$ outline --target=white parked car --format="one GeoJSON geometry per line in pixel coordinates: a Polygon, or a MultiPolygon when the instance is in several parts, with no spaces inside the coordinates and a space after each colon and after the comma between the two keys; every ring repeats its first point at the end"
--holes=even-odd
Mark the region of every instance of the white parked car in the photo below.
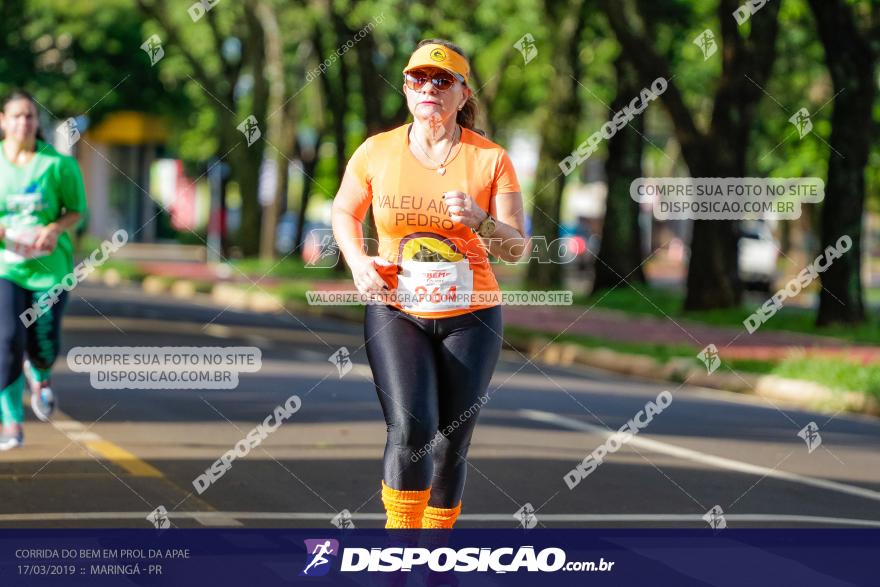
{"type": "Polygon", "coordinates": [[[779,254],[779,245],[767,224],[760,221],[742,221],[740,225],[740,234],[738,242],[738,269],[740,279],[748,289],[757,289],[765,291],[770,291],[777,276],[777,262],[779,254]]]}

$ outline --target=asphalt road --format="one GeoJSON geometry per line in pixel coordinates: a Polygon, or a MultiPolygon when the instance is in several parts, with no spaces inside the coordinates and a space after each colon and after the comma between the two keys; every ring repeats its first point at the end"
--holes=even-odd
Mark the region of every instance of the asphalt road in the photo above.
{"type": "MultiPolygon", "coordinates": [[[[64,330],[63,354],[73,347],[114,346],[256,346],[262,351],[262,368],[242,375],[236,390],[106,390],[93,388],[87,374],[72,372],[64,355],[58,360],[54,382],[62,412],[49,424],[36,421],[29,411],[24,448],[0,454],[0,527],[151,527],[147,515],[161,507],[174,527],[330,527],[334,516],[347,509],[355,527],[381,527],[385,520],[379,496],[384,425],[365,356],[361,326],[340,321],[288,315],[270,316],[224,309],[207,301],[144,296],[140,291],[81,285],[72,295],[64,330]],[[301,409],[199,495],[192,481],[294,393],[302,399],[301,409]],[[342,346],[348,349],[355,366],[342,377],[329,358],[342,346]]],[[[880,421],[841,413],[832,416],[794,409],[761,399],[673,384],[662,385],[581,368],[557,368],[533,363],[515,351],[503,352],[470,451],[461,527],[519,527],[522,508],[534,513],[525,520],[543,527],[706,527],[705,514],[717,506],[728,527],[880,526],[880,421]],[[668,407],[571,490],[562,477],[665,389],[673,395],[668,407]],[[798,431],[814,422],[821,441],[811,453],[798,431]]]]}

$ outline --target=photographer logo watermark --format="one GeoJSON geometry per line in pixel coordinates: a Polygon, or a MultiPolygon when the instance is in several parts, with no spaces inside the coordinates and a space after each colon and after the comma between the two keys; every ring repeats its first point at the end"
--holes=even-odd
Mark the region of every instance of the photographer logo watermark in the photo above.
{"type": "Polygon", "coordinates": [[[151,66],[153,66],[164,57],[165,53],[160,38],[154,34],[149,37],[140,47],[148,56],[150,60],[151,66]]]}
{"type": "Polygon", "coordinates": [[[74,347],[67,354],[68,367],[75,372],[89,374],[93,389],[168,390],[217,389],[236,389],[239,382],[239,373],[257,372],[261,366],[261,350],[256,347],[74,347]]]}
{"type": "Polygon", "coordinates": [[[56,143],[63,147],[67,152],[80,140],[80,133],[76,121],[72,116],[59,124],[55,131],[56,143]]]}
{"type": "Polygon", "coordinates": [[[187,10],[187,11],[193,22],[197,22],[199,20],[210,10],[219,3],[220,0],[200,0],[192,4],[187,10]]]}
{"type": "Polygon", "coordinates": [[[852,239],[847,235],[842,235],[835,244],[830,246],[811,263],[801,271],[783,287],[770,297],[761,307],[746,318],[743,323],[749,334],[753,333],[776,314],[779,309],[783,307],[786,300],[797,296],[805,288],[818,278],[820,273],[826,271],[833,261],[843,256],[852,246],[852,239]]]}
{"type": "Polygon", "coordinates": [[[109,258],[111,254],[115,253],[128,242],[128,233],[124,230],[120,229],[113,234],[110,239],[106,240],[85,259],[75,266],[72,272],[64,276],[61,281],[39,296],[32,306],[24,310],[18,317],[27,329],[39,318],[48,311],[59,301],[62,291],[70,292],[82,281],[88,277],[95,269],[105,263],[109,258]]]}
{"type": "Polygon", "coordinates": [[[816,177],[779,178],[735,177],[716,178],[664,177],[656,178],[644,177],[633,181],[630,186],[630,197],[639,204],[652,204],[654,217],[658,220],[794,220],[801,216],[803,203],[820,203],[825,197],[825,185],[823,179],[816,177]]]}
{"type": "Polygon", "coordinates": [[[604,461],[605,457],[618,451],[622,446],[630,441],[633,437],[650,424],[654,417],[660,414],[671,404],[673,397],[669,391],[664,390],[657,396],[656,400],[648,402],[643,410],[641,410],[603,443],[588,455],[573,469],[562,478],[571,491],[583,480],[597,469],[604,461]]]}
{"type": "Polygon", "coordinates": [[[813,130],[813,126],[809,111],[805,108],[802,108],[789,118],[789,122],[795,126],[799,134],[799,138],[802,139],[813,130]]]}
{"type": "Polygon", "coordinates": [[[417,462],[422,458],[432,453],[436,445],[448,437],[463,424],[467,422],[472,417],[478,415],[479,411],[490,399],[487,393],[478,397],[469,407],[460,413],[458,417],[447,425],[443,430],[439,430],[429,442],[412,454],[410,458],[413,463],[417,462]]]}
{"type": "MultiPolygon", "coordinates": [[[[540,306],[568,306],[573,304],[573,292],[569,290],[506,291],[467,291],[457,290],[453,291],[451,287],[444,289],[437,287],[430,291],[406,292],[394,290],[379,297],[350,290],[310,290],[306,292],[307,304],[319,306],[341,306],[396,303],[406,306],[427,302],[438,303],[460,306],[483,305],[540,306]]],[[[334,356],[327,360],[335,362],[334,356]]]]}
{"type": "Polygon", "coordinates": [[[199,476],[194,479],[192,483],[196,491],[200,495],[230,470],[234,461],[238,458],[244,458],[254,449],[261,445],[268,435],[274,432],[288,419],[300,409],[302,400],[296,395],[292,395],[282,404],[274,408],[273,412],[266,417],[263,421],[248,432],[245,437],[238,441],[233,448],[227,451],[199,476]]]}
{"type": "Polygon", "coordinates": [[[535,513],[536,511],[532,505],[533,504],[527,502],[512,516],[518,520],[522,528],[527,529],[532,529],[537,525],[538,519],[535,513]]]}
{"type": "Polygon", "coordinates": [[[328,358],[328,361],[335,365],[337,367],[340,379],[352,369],[353,363],[350,358],[350,354],[347,347],[341,347],[328,358]]]}
{"type": "Polygon", "coordinates": [[[339,544],[338,540],[332,539],[304,539],[307,555],[306,564],[299,576],[305,576],[314,577],[327,575],[332,566],[331,556],[334,560],[339,554],[339,544]]]}
{"type": "Polygon", "coordinates": [[[748,0],[732,13],[738,25],[743,25],[762,8],[771,0],[748,0]]]}
{"type": "Polygon", "coordinates": [[[708,344],[697,356],[698,359],[703,362],[707,369],[707,374],[713,374],[721,364],[719,353],[717,347],[713,344],[708,344]]]}
{"type": "Polygon", "coordinates": [[[538,54],[538,50],[536,46],[534,37],[530,33],[526,33],[513,45],[522,55],[524,59],[524,64],[527,64],[533,60],[538,54]]]}
{"type": "Polygon", "coordinates": [[[353,529],[355,528],[350,511],[348,509],[344,509],[331,519],[331,524],[340,529],[353,529]]]}
{"type": "Polygon", "coordinates": [[[167,510],[164,506],[160,505],[147,515],[146,519],[152,523],[156,529],[166,529],[170,527],[170,521],[167,510]]]}
{"type": "Polygon", "coordinates": [[[707,60],[717,52],[717,44],[715,40],[715,37],[711,29],[706,29],[692,42],[699,47],[703,55],[704,61],[707,60]]]}
{"type": "Polygon", "coordinates": [[[811,453],[822,444],[822,439],[817,425],[814,421],[810,421],[804,428],[799,431],[797,435],[805,441],[808,449],[808,453],[811,453]]]}
{"type": "Polygon", "coordinates": [[[325,73],[336,61],[340,59],[361,40],[367,37],[378,24],[383,24],[385,15],[384,12],[375,17],[363,27],[354,34],[353,38],[348,40],[343,44],[335,49],[329,56],[320,62],[318,66],[308,71],[305,77],[307,85],[325,73]]]}
{"type": "Polygon", "coordinates": [[[239,124],[236,128],[246,137],[248,148],[257,140],[261,137],[261,132],[256,119],[253,115],[249,115],[246,119],[239,124]]]}
{"type": "Polygon", "coordinates": [[[657,99],[666,91],[668,84],[665,78],[660,77],[654,80],[649,88],[645,88],[625,107],[613,115],[612,119],[604,124],[599,131],[594,132],[590,137],[579,145],[576,150],[562,160],[558,165],[566,177],[594,153],[603,139],[609,140],[614,136],[647,108],[649,104],[657,99]]]}
{"type": "MultiPolygon", "coordinates": [[[[592,253],[580,247],[572,237],[562,237],[550,239],[542,235],[533,235],[511,246],[511,253],[519,258],[514,264],[524,265],[533,263],[542,264],[568,264],[577,261],[581,256],[592,253]]],[[[336,267],[341,259],[338,245],[335,241],[331,228],[312,230],[305,241],[316,250],[305,263],[307,268],[323,268],[336,267]]],[[[511,264],[496,257],[489,257],[472,247],[472,240],[453,236],[443,241],[474,263],[511,264]]],[[[402,216],[395,220],[399,222],[405,221],[422,222],[426,220],[432,223],[439,222],[439,217],[430,215],[406,218],[402,216]]],[[[500,238],[488,238],[480,242],[482,250],[490,250],[505,241],[500,238]]],[[[363,251],[379,249],[379,240],[369,237],[363,237],[363,251]]],[[[383,205],[391,205],[392,200],[383,200],[383,205]]],[[[408,199],[401,201],[412,202],[408,199]]]]}
{"type": "Polygon", "coordinates": [[[702,517],[709,525],[714,530],[721,530],[727,527],[727,523],[720,505],[715,505],[702,517]]]}

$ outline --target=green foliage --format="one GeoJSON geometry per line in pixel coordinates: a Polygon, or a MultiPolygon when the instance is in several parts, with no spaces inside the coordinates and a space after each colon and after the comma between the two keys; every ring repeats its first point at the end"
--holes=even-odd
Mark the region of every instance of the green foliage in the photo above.
{"type": "Polygon", "coordinates": [[[161,113],[190,108],[183,97],[166,92],[152,70],[145,52],[140,47],[146,38],[142,32],[142,19],[129,0],[106,0],[97,10],[93,2],[82,0],[12,0],[4,3],[3,14],[9,17],[0,20],[0,44],[10,47],[0,60],[0,93],[6,93],[13,87],[22,86],[29,90],[48,111],[48,115],[57,119],[87,114],[93,125],[106,114],[118,110],[135,110],[161,113]]]}
{"type": "MultiPolygon", "coordinates": [[[[28,87],[57,119],[88,113],[92,125],[113,110],[138,110],[166,116],[172,133],[166,152],[187,161],[197,177],[211,158],[222,154],[224,115],[240,122],[254,108],[253,83],[267,72],[251,70],[247,57],[261,50],[247,26],[252,3],[222,1],[195,23],[187,12],[188,2],[142,0],[149,5],[162,4],[168,21],[164,24],[140,10],[137,0],[104,0],[98,4],[85,0],[5,0],[0,9],[0,94],[19,84],[28,87]],[[153,33],[162,39],[165,57],[152,68],[140,45],[153,33]],[[216,84],[208,88],[200,81],[198,67],[216,84]],[[177,32],[172,40],[166,24],[177,32]]],[[[301,137],[320,128],[324,138],[311,192],[318,202],[334,197],[338,184],[332,129],[333,113],[322,83],[340,84],[344,61],[350,73],[343,113],[348,156],[366,136],[364,92],[359,74],[366,58],[377,69],[384,118],[389,119],[402,108],[401,71],[412,48],[424,37],[445,37],[462,46],[472,59],[474,87],[498,143],[507,144],[514,130],[541,131],[554,72],[550,59],[559,33],[546,8],[552,3],[516,0],[408,2],[401,0],[333,0],[329,2],[266,0],[277,16],[282,38],[286,96],[294,107],[296,133],[301,137]],[[355,41],[319,78],[308,83],[306,73],[350,41],[355,41]],[[532,35],[538,53],[528,64],[513,45],[525,34],[532,35]],[[376,49],[372,55],[361,54],[368,40],[355,40],[353,34],[374,22],[366,36],[376,49]]],[[[750,134],[748,169],[755,176],[826,177],[828,157],[837,156],[828,149],[832,91],[813,17],[806,0],[787,0],[781,4],[778,55],[750,134]],[[788,118],[802,106],[811,113],[814,131],[801,140],[788,118]]],[[[708,127],[713,96],[721,75],[722,51],[706,60],[693,42],[706,28],[713,32],[721,49],[718,3],[683,0],[638,0],[636,4],[650,30],[652,42],[668,65],[699,127],[708,127]]],[[[584,72],[576,88],[584,111],[577,125],[577,140],[585,139],[608,119],[616,85],[613,62],[621,50],[598,3],[590,0],[579,55],[584,72]]],[[[664,175],[687,172],[676,150],[673,129],[661,102],[645,111],[645,174],[664,175]]],[[[880,212],[880,141],[874,141],[867,173],[867,208],[880,212]]],[[[785,310],[766,326],[812,332],[811,313],[785,310]]],[[[736,324],[745,309],[722,315],[687,316],[702,321],[736,324]]],[[[872,0],[850,0],[862,20],[868,21],[872,0]]],[[[862,340],[877,340],[871,324],[847,334],[862,340]]],[[[290,184],[290,209],[297,209],[302,181],[290,184]]],[[[664,312],[676,317],[678,300],[668,303],[656,292],[664,312]]],[[[748,24],[737,28],[745,40],[751,30],[748,24]]],[[[606,147],[604,143],[594,157],[599,161],[606,147]]],[[[873,122],[880,121],[880,101],[873,122]]],[[[526,203],[533,199],[526,186],[526,203]]]]}

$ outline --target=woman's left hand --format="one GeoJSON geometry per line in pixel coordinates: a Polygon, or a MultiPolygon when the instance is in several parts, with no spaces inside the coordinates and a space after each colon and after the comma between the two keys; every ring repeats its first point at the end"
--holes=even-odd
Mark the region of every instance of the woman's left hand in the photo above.
{"type": "Polygon", "coordinates": [[[53,223],[41,228],[34,242],[34,248],[41,251],[50,252],[54,250],[61,232],[58,226],[53,223]]]}
{"type": "Polygon", "coordinates": [[[477,204],[472,197],[463,192],[457,191],[444,192],[444,199],[450,218],[455,222],[459,222],[473,229],[477,228],[483,220],[487,217],[488,213],[477,204]]]}

